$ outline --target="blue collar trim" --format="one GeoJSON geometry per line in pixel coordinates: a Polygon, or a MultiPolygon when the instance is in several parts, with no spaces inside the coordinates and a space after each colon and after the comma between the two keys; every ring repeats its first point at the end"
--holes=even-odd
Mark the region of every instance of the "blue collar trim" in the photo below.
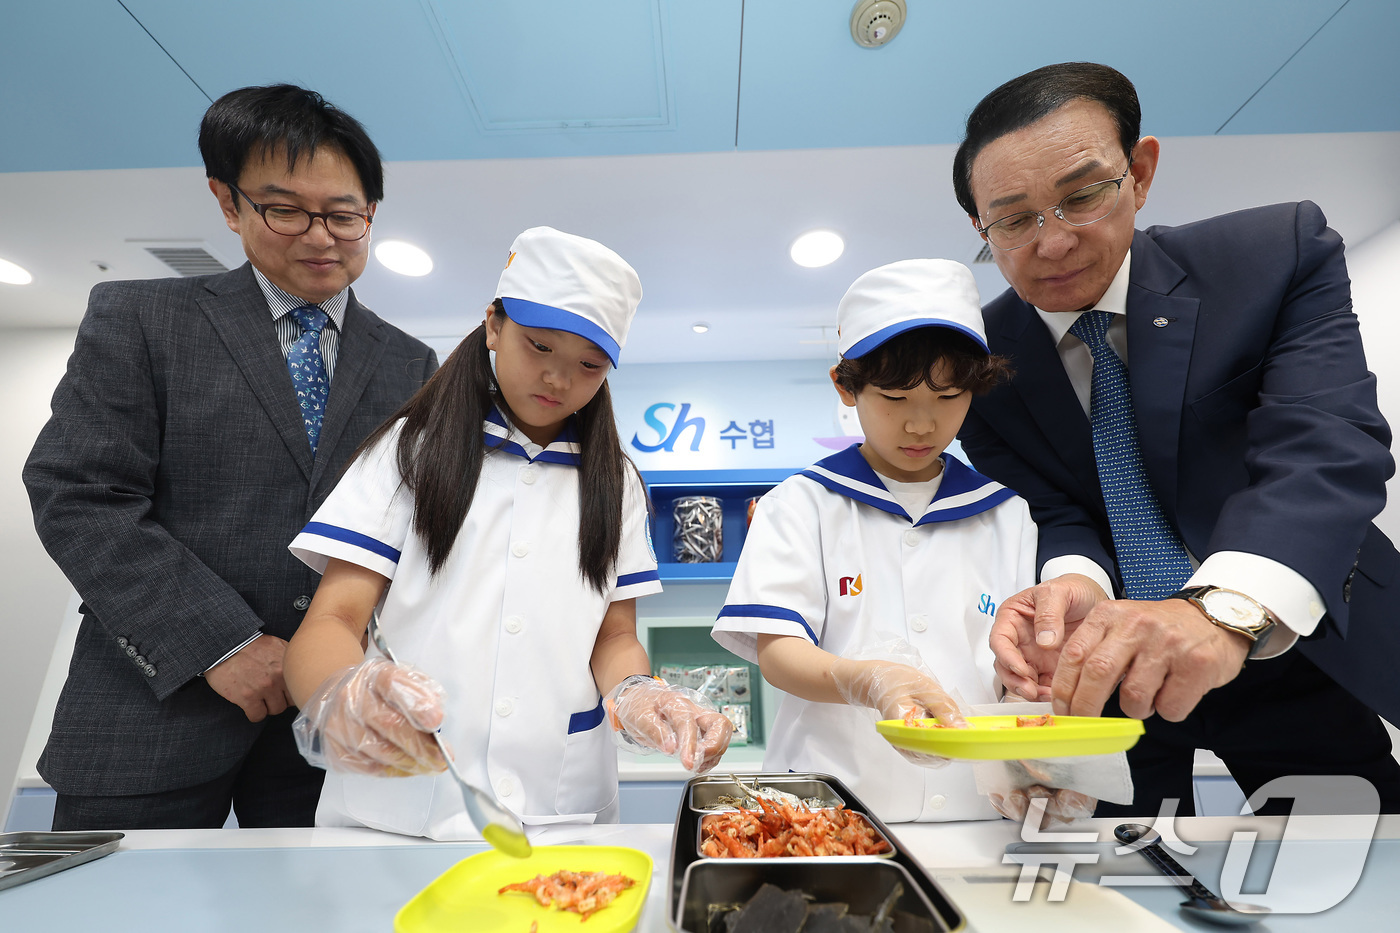
{"type": "Polygon", "coordinates": [[[485,442],[489,450],[495,450],[520,457],[530,462],[550,463],[577,466],[581,463],[581,450],[574,417],[570,417],[559,437],[532,458],[518,439],[524,437],[508,423],[494,404],[483,426],[485,442]]]}
{"type": "Polygon", "coordinates": [[[943,453],[944,473],[938,491],[924,514],[916,522],[889,491],[861,454],[857,443],[846,449],[822,460],[800,473],[834,492],[886,512],[903,517],[916,526],[939,522],[954,521],[989,510],[1015,495],[1013,491],[980,474],[949,453],[943,453]]]}

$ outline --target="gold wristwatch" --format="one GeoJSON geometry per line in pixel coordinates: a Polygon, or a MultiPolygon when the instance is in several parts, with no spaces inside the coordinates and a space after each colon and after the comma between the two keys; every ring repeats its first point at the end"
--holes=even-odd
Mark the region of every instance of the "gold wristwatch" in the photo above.
{"type": "Polygon", "coordinates": [[[1214,624],[1243,636],[1251,642],[1247,657],[1256,659],[1263,650],[1279,623],[1272,613],[1256,600],[1241,592],[1211,585],[1198,585],[1184,588],[1170,597],[1184,599],[1194,604],[1214,624]]]}

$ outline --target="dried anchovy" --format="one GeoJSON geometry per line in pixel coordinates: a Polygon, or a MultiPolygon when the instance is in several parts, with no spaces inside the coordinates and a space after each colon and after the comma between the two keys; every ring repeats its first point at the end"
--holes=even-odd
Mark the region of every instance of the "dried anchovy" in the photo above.
{"type": "Polygon", "coordinates": [[[674,525],[673,540],[675,561],[688,563],[713,562],[720,561],[723,549],[723,503],[719,498],[701,496],[689,496],[676,499],[673,506],[674,525]]]}

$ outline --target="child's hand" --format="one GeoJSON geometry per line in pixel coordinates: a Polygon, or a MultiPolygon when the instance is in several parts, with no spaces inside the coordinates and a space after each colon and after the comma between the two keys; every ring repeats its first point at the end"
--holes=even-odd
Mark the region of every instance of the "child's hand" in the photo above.
{"type": "Polygon", "coordinates": [[[711,701],[696,691],[648,678],[635,677],[626,679],[609,693],[606,704],[615,733],[623,746],[641,746],[678,759],[687,772],[703,773],[714,767],[728,746],[733,729],[732,723],[716,709],[711,701]]]}
{"type": "MultiPolygon", "coordinates": [[[[882,720],[901,720],[934,717],[943,725],[962,728],[967,726],[956,705],[932,676],[910,665],[892,661],[837,658],[831,668],[834,683],[842,698],[851,705],[868,707],[877,710],[882,720]]],[[[923,767],[940,767],[949,763],[947,758],[901,749],[895,749],[908,760],[923,767]]]]}
{"type": "Polygon", "coordinates": [[[1079,792],[1067,789],[1056,789],[1040,785],[1033,785],[1025,788],[1015,789],[1004,795],[1000,793],[989,793],[989,801],[998,812],[1009,819],[1019,822],[1025,819],[1032,800],[1045,799],[1044,817],[1046,822],[1060,822],[1067,823],[1080,819],[1092,817],[1098,801],[1094,798],[1079,792]]]}
{"type": "Polygon", "coordinates": [[[912,666],[894,661],[872,660],[857,661],[838,657],[831,667],[833,680],[838,691],[848,704],[876,709],[884,720],[903,719],[912,714],[914,718],[936,717],[944,726],[965,727],[965,722],[957,707],[934,678],[912,666]]]}
{"type": "Polygon", "coordinates": [[[293,728],[299,750],[309,763],[328,770],[383,776],[404,776],[444,771],[447,765],[430,733],[442,723],[444,691],[434,680],[418,670],[377,657],[331,675],[318,689],[296,718],[293,728]]]}

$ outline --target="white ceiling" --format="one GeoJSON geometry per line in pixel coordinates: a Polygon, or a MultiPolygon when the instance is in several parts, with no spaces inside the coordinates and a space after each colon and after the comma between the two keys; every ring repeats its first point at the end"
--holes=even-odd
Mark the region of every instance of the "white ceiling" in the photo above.
{"type": "MultiPolygon", "coordinates": [[[[834,351],[819,342],[847,285],[870,267],[905,258],[936,255],[969,262],[981,244],[952,199],[949,177],[953,146],[928,146],[389,163],[386,197],[374,224],[375,237],[407,239],[429,250],[437,266],[427,278],[404,278],[371,261],[355,292],[376,312],[446,351],[480,319],[514,234],[531,225],[546,224],[595,238],[616,249],[638,269],[646,293],[623,361],[826,358],[834,351]],[[822,269],[801,269],[787,257],[787,247],[798,233],[821,225],[844,235],[848,250],[835,264],[822,269]],[[695,335],[689,325],[702,319],[712,326],[708,334],[695,335]]],[[[0,173],[0,236],[5,256],[31,270],[31,286],[0,285],[0,327],[74,327],[81,318],[88,289],[99,280],[169,275],[135,240],[202,240],[227,262],[242,262],[240,243],[225,227],[199,168],[0,173]]],[[[1139,225],[1177,223],[1258,204],[1304,198],[1317,201],[1353,247],[1400,218],[1400,132],[1164,138],[1161,168],[1139,225]]],[[[985,300],[1005,287],[991,264],[975,267],[985,300]]]]}

